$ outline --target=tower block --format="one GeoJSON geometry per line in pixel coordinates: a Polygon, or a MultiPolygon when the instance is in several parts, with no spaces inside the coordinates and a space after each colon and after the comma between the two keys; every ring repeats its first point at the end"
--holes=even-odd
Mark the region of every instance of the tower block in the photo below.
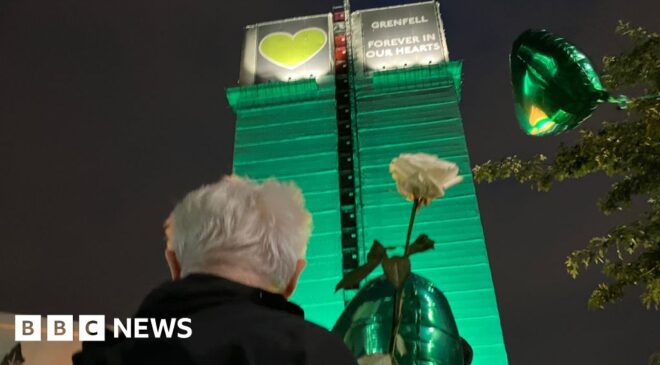
{"type": "Polygon", "coordinates": [[[461,62],[449,60],[438,3],[431,1],[372,9],[352,9],[337,7],[331,13],[253,25],[246,28],[239,86],[227,89],[228,101],[236,116],[234,172],[259,180],[275,177],[282,180],[293,180],[301,188],[314,221],[314,228],[308,247],[308,263],[292,300],[303,307],[307,319],[330,329],[357,289],[335,292],[335,286],[344,274],[364,263],[371,243],[377,239],[385,245],[403,248],[411,205],[400,196],[388,170],[389,161],[402,153],[430,153],[458,164],[463,182],[449,190],[446,196],[419,212],[412,237],[424,233],[436,241],[435,249],[411,257],[413,271],[431,281],[444,292],[452,308],[460,334],[473,345],[475,365],[507,365],[507,358],[459,107],[461,82],[461,62]]]}

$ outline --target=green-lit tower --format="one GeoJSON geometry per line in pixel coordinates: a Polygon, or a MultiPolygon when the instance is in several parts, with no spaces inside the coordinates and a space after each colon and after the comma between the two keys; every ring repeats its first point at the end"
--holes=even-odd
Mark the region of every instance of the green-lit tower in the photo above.
{"type": "Polygon", "coordinates": [[[475,365],[493,365],[508,364],[470,166],[459,107],[462,63],[449,60],[437,1],[378,8],[349,9],[347,4],[326,14],[247,26],[242,60],[240,85],[227,90],[228,101],[236,115],[234,172],[257,179],[272,177],[295,181],[301,188],[314,220],[314,228],[308,249],[308,264],[292,300],[302,305],[307,319],[331,328],[355,292],[335,292],[335,286],[344,273],[364,262],[367,249],[375,238],[388,245],[404,244],[410,204],[400,197],[388,170],[389,161],[401,153],[426,152],[457,163],[465,179],[461,184],[449,190],[447,196],[418,215],[413,236],[424,232],[437,241],[435,250],[411,257],[414,271],[432,281],[448,298],[461,334],[473,347],[475,365]]]}

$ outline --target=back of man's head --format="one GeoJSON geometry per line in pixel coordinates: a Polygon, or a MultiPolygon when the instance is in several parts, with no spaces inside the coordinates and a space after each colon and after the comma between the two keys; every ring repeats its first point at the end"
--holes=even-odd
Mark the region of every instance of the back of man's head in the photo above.
{"type": "Polygon", "coordinates": [[[311,216],[305,208],[301,191],[292,183],[282,183],[271,179],[260,184],[248,179],[233,175],[225,177],[215,184],[207,185],[189,193],[177,204],[170,217],[168,230],[171,235],[168,240],[169,247],[176,255],[182,276],[192,273],[209,273],[227,276],[234,272],[254,274],[277,291],[284,290],[296,272],[297,261],[304,259],[311,225],[311,216]]]}

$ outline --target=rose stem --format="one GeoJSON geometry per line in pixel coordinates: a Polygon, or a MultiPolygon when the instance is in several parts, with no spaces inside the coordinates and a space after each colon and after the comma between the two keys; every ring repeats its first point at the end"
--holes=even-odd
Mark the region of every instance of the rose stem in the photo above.
{"type": "Polygon", "coordinates": [[[421,201],[417,198],[416,197],[413,201],[413,205],[410,218],[406,239],[404,251],[404,256],[408,256],[408,249],[411,237],[412,231],[413,226],[415,218],[420,202],[421,201]]]}
{"type": "MultiPolygon", "coordinates": [[[[396,289],[393,310],[393,324],[389,349],[390,354],[393,360],[395,360],[396,338],[400,325],[403,302],[403,283],[402,286],[396,289]]],[[[413,201],[413,205],[410,218],[404,251],[404,257],[408,257],[408,249],[409,245],[415,218],[420,202],[416,197],[413,201]]]]}

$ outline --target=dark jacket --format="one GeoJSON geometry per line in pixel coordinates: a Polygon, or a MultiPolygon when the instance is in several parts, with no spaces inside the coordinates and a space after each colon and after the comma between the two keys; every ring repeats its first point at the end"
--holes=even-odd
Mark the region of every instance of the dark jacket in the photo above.
{"type": "Polygon", "coordinates": [[[163,284],[148,295],[135,316],[137,318],[191,318],[192,337],[185,339],[114,339],[109,332],[105,342],[84,342],[83,351],[73,356],[74,365],[125,365],[130,364],[151,365],[173,364],[182,365],[286,365],[340,365],[357,364],[352,355],[339,338],[325,329],[304,320],[302,308],[289,302],[282,296],[227,280],[217,276],[204,274],[192,274],[183,279],[163,284]]]}

